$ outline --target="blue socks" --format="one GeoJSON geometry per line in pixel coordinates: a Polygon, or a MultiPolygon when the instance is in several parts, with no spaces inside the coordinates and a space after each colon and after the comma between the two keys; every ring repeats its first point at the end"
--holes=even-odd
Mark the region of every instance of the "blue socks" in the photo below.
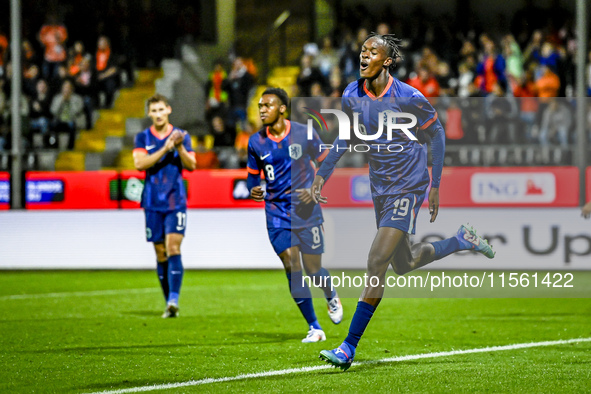
{"type": "Polygon", "coordinates": [[[168,299],[168,304],[172,303],[178,305],[179,294],[180,292],[182,281],[184,271],[181,259],[181,255],[176,255],[168,257],[168,277],[169,287],[170,291],[168,299]]]}
{"type": "Polygon", "coordinates": [[[434,260],[438,260],[447,256],[455,252],[462,250],[460,243],[456,237],[450,237],[452,238],[445,239],[441,241],[431,242],[435,249],[434,260]]]}
{"type": "Polygon", "coordinates": [[[168,299],[169,294],[168,271],[168,261],[163,261],[165,262],[157,262],[157,273],[160,283],[162,289],[164,294],[165,301],[169,300],[168,299]]]}
{"type": "Polygon", "coordinates": [[[346,352],[348,350],[351,352],[347,354],[351,357],[354,356],[355,350],[358,344],[358,343],[375,311],[376,307],[362,301],[359,301],[355,312],[351,322],[348,335],[341,346],[341,349],[346,352]]]}
{"type": "Polygon", "coordinates": [[[330,300],[336,296],[336,291],[332,287],[331,277],[329,272],[325,268],[321,268],[318,272],[309,275],[312,281],[312,284],[322,289],[325,295],[326,299],[330,301],[330,300]]]}
{"type": "Polygon", "coordinates": [[[290,273],[286,273],[287,276],[291,294],[308,324],[310,328],[321,329],[321,328],[316,317],[313,305],[311,293],[309,288],[307,282],[302,283],[302,272],[300,271],[290,273]]]}

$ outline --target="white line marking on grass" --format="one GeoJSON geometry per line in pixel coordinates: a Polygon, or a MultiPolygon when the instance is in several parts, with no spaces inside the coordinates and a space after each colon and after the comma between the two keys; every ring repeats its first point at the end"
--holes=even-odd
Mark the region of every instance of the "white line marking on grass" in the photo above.
{"type": "MultiPolygon", "coordinates": [[[[117,390],[97,392],[103,394],[116,394],[145,392],[149,391],[170,389],[233,381],[268,377],[315,371],[333,368],[331,365],[320,365],[318,366],[296,368],[237,375],[237,376],[218,378],[209,378],[184,382],[144,386],[117,390]]],[[[363,365],[381,363],[389,363],[431,358],[443,357],[467,354],[491,352],[558,345],[582,342],[591,342],[591,338],[577,338],[573,339],[537,342],[480,348],[442,352],[420,354],[403,356],[399,356],[377,360],[359,362],[355,362],[351,365],[363,365]]]]}
{"type": "MultiPolygon", "coordinates": [[[[0,296],[0,301],[11,300],[36,299],[49,298],[77,297],[84,296],[106,296],[124,294],[160,293],[162,293],[157,286],[147,288],[123,289],[98,290],[94,291],[64,292],[45,293],[29,294],[21,294],[0,296]]],[[[277,287],[277,285],[235,285],[232,289],[253,290],[259,290],[262,288],[270,288],[277,287]]],[[[205,285],[191,286],[183,286],[183,292],[201,290],[208,287],[218,287],[218,285],[205,285]]]]}
{"type": "Polygon", "coordinates": [[[125,289],[103,290],[92,291],[70,292],[42,293],[34,294],[26,294],[14,295],[0,296],[0,301],[5,300],[33,299],[48,298],[76,297],[83,296],[104,296],[122,294],[135,294],[156,292],[159,290],[155,287],[151,288],[125,289]]]}

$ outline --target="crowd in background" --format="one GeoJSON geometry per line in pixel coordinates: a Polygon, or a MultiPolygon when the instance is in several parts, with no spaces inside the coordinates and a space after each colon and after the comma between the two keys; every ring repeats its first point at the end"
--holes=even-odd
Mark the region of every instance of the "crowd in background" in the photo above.
{"type": "MultiPolygon", "coordinates": [[[[538,8],[529,0],[508,22],[501,17],[490,31],[481,31],[471,16],[454,26],[454,17],[441,17],[433,22],[422,8],[416,7],[411,18],[399,18],[388,8],[375,15],[362,4],[341,11],[338,26],[332,33],[304,46],[300,60],[300,70],[296,84],[289,94],[293,97],[312,97],[326,100],[320,106],[332,105],[326,101],[341,95],[347,84],[359,78],[359,55],[361,46],[369,33],[394,34],[401,39],[402,58],[398,59],[393,75],[421,91],[437,109],[446,133],[448,144],[521,144],[566,148],[575,142],[574,129],[574,100],[576,40],[573,17],[555,1],[549,9],[538,8]]],[[[235,63],[227,76],[220,62],[212,73],[207,94],[213,102],[228,102],[229,115],[210,118],[210,131],[215,137],[215,147],[236,145],[238,158],[244,153],[243,138],[236,139],[236,129],[252,132],[256,125],[248,126],[235,110],[244,104],[244,93],[255,81],[252,73],[248,83],[239,84],[235,63]],[[243,89],[239,99],[232,99],[236,86],[243,89]]],[[[591,65],[586,70],[588,95],[591,95],[591,65]]],[[[328,130],[320,138],[332,143],[334,131],[328,130]]],[[[219,160],[222,166],[235,167],[236,161],[219,160]]],[[[249,73],[247,66],[241,68],[245,74],[249,73]]]]}
{"type": "MultiPolygon", "coordinates": [[[[369,33],[394,34],[401,39],[401,57],[392,75],[420,90],[435,106],[446,131],[448,144],[520,144],[567,147],[576,142],[573,123],[576,40],[573,16],[554,1],[549,9],[543,9],[526,0],[524,6],[509,19],[492,16],[494,23],[479,24],[469,10],[463,15],[433,17],[418,5],[409,17],[399,17],[391,7],[372,9],[360,4],[339,9],[335,28],[331,33],[303,47],[296,84],[288,93],[293,97],[335,98],[341,95],[346,85],[359,77],[359,54],[361,45],[369,33]]],[[[203,34],[204,21],[197,3],[181,0],[164,13],[166,2],[135,2],[128,0],[108,0],[103,9],[89,13],[89,4],[75,1],[59,13],[48,12],[34,0],[22,0],[28,16],[23,18],[22,69],[24,97],[20,104],[26,140],[29,148],[36,133],[43,136],[42,147],[56,147],[56,133],[69,133],[68,147],[72,149],[77,131],[92,128],[96,109],[111,107],[117,89],[124,83],[133,83],[133,71],[136,66],[155,66],[163,57],[174,56],[178,43],[193,40],[203,34]],[[166,29],[155,29],[156,24],[170,26],[166,29]]],[[[245,165],[247,138],[261,125],[249,123],[247,112],[256,84],[262,81],[252,60],[234,55],[215,63],[206,84],[208,137],[199,136],[197,150],[203,153],[203,167],[237,168],[245,165]]],[[[12,72],[6,14],[0,17],[0,152],[10,148],[10,77],[12,72]]],[[[331,130],[320,136],[326,141],[333,140],[331,130]]],[[[57,1],[49,1],[51,9],[59,9],[57,1]]],[[[589,65],[585,74],[591,75],[589,65]]]]}
{"type": "MultiPolygon", "coordinates": [[[[117,91],[123,82],[132,83],[133,73],[128,65],[112,51],[109,38],[103,35],[97,37],[93,48],[88,51],[82,41],[70,36],[68,29],[55,14],[50,13],[34,38],[25,37],[22,42],[21,51],[21,75],[22,81],[20,110],[23,140],[25,149],[29,150],[39,148],[58,148],[58,134],[63,133],[67,134],[67,149],[73,149],[78,130],[92,130],[96,117],[95,110],[102,108],[111,108],[117,91]],[[33,144],[35,135],[39,135],[39,143],[33,144]]],[[[6,35],[0,31],[0,152],[9,150],[11,146],[11,125],[12,75],[15,71],[11,64],[10,49],[6,35]]]]}
{"type": "MultiPolygon", "coordinates": [[[[164,0],[139,1],[131,0],[105,0],[98,8],[95,2],[52,0],[21,0],[22,26],[22,85],[23,98],[20,104],[25,146],[26,150],[58,147],[58,134],[68,134],[66,148],[73,148],[76,134],[81,130],[92,128],[97,116],[96,109],[111,107],[118,88],[133,83],[135,69],[139,67],[155,68],[164,57],[174,57],[183,42],[210,42],[215,40],[215,29],[210,28],[216,18],[207,18],[209,10],[201,10],[201,1],[183,0],[172,2],[164,0]]],[[[0,4],[0,154],[9,150],[11,146],[10,120],[11,80],[12,71],[9,29],[11,25],[9,2],[0,4]]]]}

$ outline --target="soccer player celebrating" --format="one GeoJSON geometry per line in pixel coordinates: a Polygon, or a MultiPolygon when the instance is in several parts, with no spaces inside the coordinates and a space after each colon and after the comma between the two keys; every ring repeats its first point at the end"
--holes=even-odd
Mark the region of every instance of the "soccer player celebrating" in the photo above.
{"type": "Polygon", "coordinates": [[[196,168],[195,155],[191,146],[191,139],[187,132],[174,127],[169,122],[169,116],[172,110],[165,96],[157,94],[147,100],[147,112],[152,121],[152,126],[136,135],[133,156],[136,169],[140,171],[146,171],[145,184],[142,195],[141,204],[145,211],[147,242],[153,242],[157,260],[157,272],[167,305],[162,318],[177,317],[179,312],[179,296],[184,272],[181,257],[180,247],[184,236],[187,217],[186,212],[187,196],[182,177],[183,167],[191,171],[196,168]]]}
{"type": "Polygon", "coordinates": [[[265,201],[268,234],[273,247],[284,265],[292,297],[306,320],[309,327],[308,335],[301,341],[305,343],[322,341],[327,338],[316,317],[308,284],[303,281],[302,264],[313,283],[320,283],[328,304],[328,312],[333,323],[338,324],[342,320],[343,312],[340,300],[331,285],[331,278],[329,272],[321,266],[321,255],[324,250],[323,219],[320,205],[314,202],[309,189],[313,181],[315,172],[311,160],[323,161],[328,151],[320,153],[321,140],[314,130],[313,140],[308,140],[306,126],[286,119],[288,97],[286,92],[279,88],[268,88],[263,93],[259,103],[259,113],[264,127],[249,138],[248,149],[248,186],[251,198],[256,201],[265,201]],[[260,170],[264,172],[266,183],[266,195],[260,184],[260,170]]]}
{"type": "MultiPolygon", "coordinates": [[[[343,94],[342,104],[344,112],[363,117],[363,126],[366,136],[375,136],[383,126],[384,116],[389,123],[392,119],[392,113],[415,114],[416,123],[407,129],[413,138],[399,130],[395,130],[389,136],[385,133],[368,143],[369,173],[378,231],[370,250],[367,264],[368,276],[376,276],[380,281],[370,281],[375,287],[367,284],[362,293],[350,325],[349,334],[337,349],[321,351],[320,358],[344,370],[350,367],[359,341],[383,296],[386,271],[391,263],[397,274],[401,275],[460,250],[475,250],[490,258],[494,258],[494,253],[486,241],[478,236],[471,227],[461,226],[455,236],[438,242],[409,245],[409,234],[414,234],[416,218],[430,181],[427,165],[426,134],[430,137],[433,162],[431,187],[428,198],[431,222],[436,221],[439,205],[439,186],[444,156],[445,134],[434,109],[418,90],[392,77],[389,70],[393,68],[399,53],[398,40],[392,35],[371,34],[362,45],[360,56],[360,79],[348,85],[343,94]]],[[[338,160],[353,141],[337,139],[333,145],[341,148],[330,152],[318,171],[310,191],[315,201],[325,202],[319,191],[332,172],[338,160]]]]}

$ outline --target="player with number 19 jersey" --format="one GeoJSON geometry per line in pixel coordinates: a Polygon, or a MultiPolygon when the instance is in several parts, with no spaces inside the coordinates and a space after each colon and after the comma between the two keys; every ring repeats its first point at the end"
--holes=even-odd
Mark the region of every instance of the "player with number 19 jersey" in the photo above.
{"type": "Polygon", "coordinates": [[[311,215],[305,219],[296,214],[296,208],[299,203],[295,190],[309,188],[314,180],[315,170],[312,160],[323,161],[329,150],[320,151],[321,140],[315,130],[311,140],[307,140],[307,127],[302,124],[286,120],[287,130],[283,138],[279,139],[270,134],[266,126],[250,137],[248,147],[248,160],[247,171],[257,176],[262,169],[266,182],[265,206],[267,222],[267,228],[301,229],[321,224],[323,220],[320,204],[315,204],[311,215]]]}
{"type": "MultiPolygon", "coordinates": [[[[343,111],[349,114],[358,113],[360,126],[368,136],[375,134],[381,127],[384,133],[378,138],[367,142],[356,139],[353,143],[366,143],[368,147],[369,163],[369,173],[373,197],[414,192],[425,192],[431,180],[427,168],[427,153],[426,138],[431,131],[431,127],[437,120],[437,113],[427,99],[416,89],[390,76],[388,82],[383,92],[377,98],[367,89],[365,80],[361,79],[350,83],[344,91],[342,101],[343,111]],[[411,114],[416,117],[417,125],[408,128],[410,133],[418,140],[412,140],[400,130],[395,128],[389,140],[385,126],[388,114],[401,114],[399,113],[411,114]]],[[[444,147],[436,141],[434,157],[433,187],[439,187],[444,147]]],[[[332,172],[334,165],[346,150],[340,149],[329,156],[324,166],[320,169],[318,174],[326,179],[332,172]]],[[[352,141],[337,140],[335,144],[341,147],[348,146],[352,141]]],[[[405,117],[394,117],[394,122],[405,123],[405,117]]]]}
{"type": "MultiPolygon", "coordinates": [[[[437,113],[423,95],[416,89],[389,75],[387,84],[382,93],[377,97],[367,89],[366,80],[361,79],[348,85],[343,94],[342,103],[345,112],[359,117],[360,127],[367,136],[376,135],[381,127],[383,132],[379,137],[370,141],[362,141],[356,137],[354,141],[337,139],[334,144],[340,149],[333,149],[319,170],[318,175],[325,179],[330,176],[337,162],[350,144],[365,143],[369,158],[369,176],[376,217],[377,227],[385,226],[397,228],[414,235],[416,219],[431,179],[427,167],[427,137],[434,137],[436,131],[437,113]],[[406,129],[414,139],[396,127],[388,136],[386,122],[408,123],[408,119],[396,116],[400,114],[413,114],[417,124],[406,129]]],[[[442,133],[432,140],[433,170],[432,188],[439,188],[444,154],[444,138],[442,133]]]]}

